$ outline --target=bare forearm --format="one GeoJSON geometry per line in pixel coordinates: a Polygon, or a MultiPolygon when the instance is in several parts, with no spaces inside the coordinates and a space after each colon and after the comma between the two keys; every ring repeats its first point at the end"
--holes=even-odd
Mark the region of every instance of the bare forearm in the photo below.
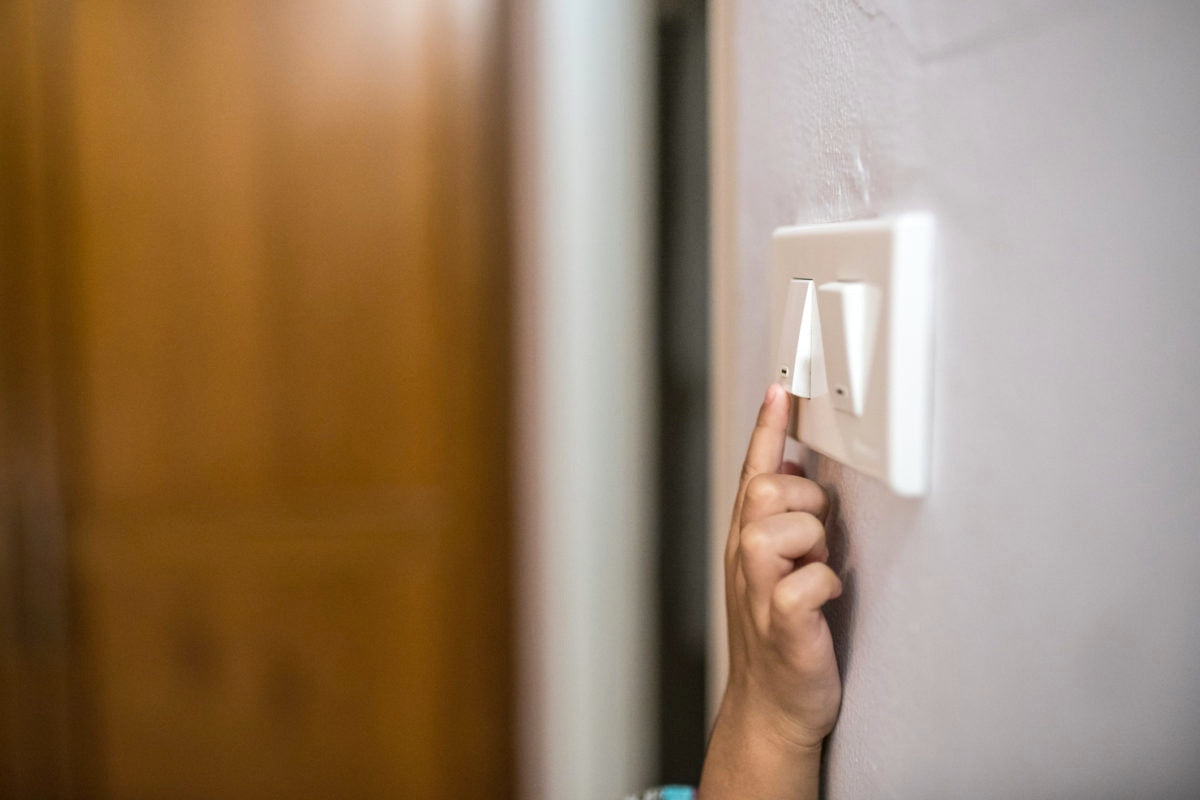
{"type": "Polygon", "coordinates": [[[727,702],[722,706],[709,746],[699,790],[698,800],[818,800],[821,745],[805,746],[785,741],[771,730],[770,722],[727,702]]]}

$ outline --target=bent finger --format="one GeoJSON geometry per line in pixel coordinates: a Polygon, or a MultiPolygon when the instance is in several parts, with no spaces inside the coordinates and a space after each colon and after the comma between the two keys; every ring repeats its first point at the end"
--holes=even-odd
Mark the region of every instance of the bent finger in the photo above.
{"type": "Polygon", "coordinates": [[[802,567],[778,582],[771,594],[770,607],[770,623],[784,631],[794,631],[805,624],[816,620],[823,605],[830,600],[840,596],[843,590],[842,581],[826,563],[814,562],[802,567]]]}
{"type": "Polygon", "coordinates": [[[764,626],[769,616],[772,593],[779,582],[796,570],[797,562],[826,562],[829,556],[824,525],[814,516],[805,512],[791,512],[770,517],[751,524],[742,530],[739,552],[740,565],[746,580],[746,595],[756,620],[764,626]]]}
{"type": "Polygon", "coordinates": [[[817,482],[797,476],[780,474],[755,475],[747,484],[743,496],[739,521],[742,526],[769,516],[788,512],[801,511],[810,513],[824,521],[829,511],[829,496],[817,482]]]}

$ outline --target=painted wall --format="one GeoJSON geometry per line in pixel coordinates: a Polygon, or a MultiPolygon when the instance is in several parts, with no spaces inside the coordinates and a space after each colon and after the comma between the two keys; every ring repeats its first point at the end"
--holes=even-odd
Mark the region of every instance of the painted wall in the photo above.
{"type": "Polygon", "coordinates": [[[851,591],[832,609],[845,677],[845,705],[828,754],[829,798],[1195,797],[1200,787],[1200,409],[1200,4],[950,0],[760,0],[717,4],[717,189],[731,196],[715,210],[728,241],[717,243],[717,286],[724,285],[725,323],[717,321],[717,409],[718,491],[727,496],[767,376],[767,246],[774,226],[869,217],[909,209],[931,209],[940,223],[937,290],[934,490],[924,502],[900,501],[878,483],[823,460],[815,463],[820,481],[833,487],[841,506],[833,535],[851,591]]]}

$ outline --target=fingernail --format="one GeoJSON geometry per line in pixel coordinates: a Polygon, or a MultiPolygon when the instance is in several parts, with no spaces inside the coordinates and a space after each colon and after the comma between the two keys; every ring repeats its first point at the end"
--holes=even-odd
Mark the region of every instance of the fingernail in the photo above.
{"type": "Polygon", "coordinates": [[[767,388],[764,400],[764,404],[769,405],[773,403],[777,396],[779,389],[777,384],[772,383],[767,388]]]}

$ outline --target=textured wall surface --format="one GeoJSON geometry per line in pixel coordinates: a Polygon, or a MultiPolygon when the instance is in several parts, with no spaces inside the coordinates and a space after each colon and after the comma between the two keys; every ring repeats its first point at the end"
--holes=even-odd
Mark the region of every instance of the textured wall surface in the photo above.
{"type": "Polygon", "coordinates": [[[736,3],[726,45],[732,47],[736,201],[736,401],[741,449],[767,377],[767,246],[772,228],[929,208],[938,218],[934,489],[923,502],[898,500],[879,483],[820,459],[816,472],[840,497],[835,543],[851,589],[832,611],[845,677],[845,704],[828,753],[827,793],[830,798],[1196,797],[1200,785],[1200,337],[1200,5],[1183,2],[1108,3],[957,0],[749,0],[736,3]]]}

